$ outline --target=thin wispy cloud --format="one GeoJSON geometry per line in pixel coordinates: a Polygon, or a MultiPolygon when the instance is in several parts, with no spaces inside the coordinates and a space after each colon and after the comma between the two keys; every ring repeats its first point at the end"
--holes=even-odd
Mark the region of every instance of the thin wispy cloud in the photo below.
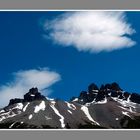
{"type": "Polygon", "coordinates": [[[82,51],[97,52],[106,51],[110,51],[119,49],[124,48],[128,48],[133,46],[137,43],[131,39],[131,35],[136,32],[135,31],[132,27],[130,23],[128,23],[125,12],[115,11],[114,12],[108,11],[84,11],[80,12],[68,12],[61,15],[51,20],[46,20],[44,27],[46,33],[44,36],[48,38],[51,38],[54,42],[66,47],[69,46],[75,47],[77,50],[82,51]]]}
{"type": "Polygon", "coordinates": [[[0,97],[1,101],[0,102],[0,106],[4,106],[8,104],[9,100],[12,98],[23,98],[23,95],[28,92],[29,89],[33,87],[38,87],[38,88],[40,91],[43,90],[45,95],[48,95],[50,90],[49,89],[51,85],[52,85],[61,79],[61,77],[58,73],[51,71],[47,68],[42,68],[44,69],[32,69],[28,70],[20,71],[13,73],[13,80],[11,82],[7,83],[4,85],[0,86],[0,97]]]}

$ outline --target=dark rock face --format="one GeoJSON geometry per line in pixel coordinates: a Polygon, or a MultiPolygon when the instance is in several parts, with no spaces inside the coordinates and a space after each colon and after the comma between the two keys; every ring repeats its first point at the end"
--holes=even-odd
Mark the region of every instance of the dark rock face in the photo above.
{"type": "Polygon", "coordinates": [[[19,103],[23,102],[23,99],[15,98],[16,99],[12,99],[9,101],[9,105],[7,106],[17,103],[19,103]]]}
{"type": "Polygon", "coordinates": [[[88,86],[88,91],[83,91],[81,92],[79,97],[77,98],[80,99],[80,103],[79,101],[80,104],[82,100],[82,102],[83,104],[88,103],[94,101],[96,101],[97,102],[105,99],[105,97],[115,97],[119,99],[126,100],[130,99],[130,101],[137,103],[139,103],[140,105],[140,95],[138,94],[132,93],[134,94],[132,94],[128,92],[124,92],[117,83],[114,82],[114,83],[102,85],[101,86],[99,89],[96,84],[93,83],[88,86]]]}
{"type": "Polygon", "coordinates": [[[118,97],[119,94],[117,94],[119,93],[113,90],[112,92],[111,90],[111,96],[114,97],[118,97]]]}
{"type": "Polygon", "coordinates": [[[100,90],[104,90],[105,88],[106,87],[102,84],[100,88],[100,90]]]}
{"type": "Polygon", "coordinates": [[[124,99],[124,94],[122,92],[118,92],[119,98],[120,99],[124,99]]]}
{"type": "Polygon", "coordinates": [[[93,91],[93,93],[89,93],[85,91],[82,91],[80,94],[79,99],[83,101],[81,102],[88,103],[86,102],[91,102],[95,99],[97,95],[96,94],[95,95],[93,91]]]}
{"type": "Polygon", "coordinates": [[[106,84],[104,87],[105,90],[110,89],[111,89],[111,84],[106,84]]]}
{"type": "Polygon", "coordinates": [[[84,101],[82,102],[88,102],[88,95],[86,91],[82,91],[80,94],[79,99],[82,100],[84,101]]]}
{"type": "Polygon", "coordinates": [[[106,95],[102,92],[99,92],[97,95],[95,102],[96,101],[97,102],[103,100],[104,100],[105,96],[106,95]]]}
{"type": "Polygon", "coordinates": [[[132,93],[131,97],[130,98],[131,101],[136,103],[140,104],[140,95],[135,93],[132,93]]]}
{"type": "Polygon", "coordinates": [[[40,94],[42,93],[38,92],[38,88],[31,88],[28,93],[27,92],[24,96],[24,99],[17,98],[13,99],[12,98],[9,102],[9,105],[7,106],[17,103],[30,102],[36,100],[46,100],[45,96],[44,96],[40,94]]]}
{"type": "Polygon", "coordinates": [[[122,90],[118,84],[114,82],[114,83],[111,84],[111,89],[117,91],[122,91],[122,90]]]}
{"type": "Polygon", "coordinates": [[[88,94],[88,102],[92,102],[96,97],[98,95],[94,94],[88,94]]]}
{"type": "Polygon", "coordinates": [[[117,83],[113,82],[115,83],[110,84],[106,84],[104,87],[104,89],[108,90],[107,89],[118,91],[121,91],[122,90],[117,83]]]}
{"type": "Polygon", "coordinates": [[[39,90],[36,88],[31,88],[28,93],[27,92],[24,96],[24,102],[28,102],[36,100],[42,100],[46,99],[45,96],[41,95],[41,93],[37,91],[39,90]]]}
{"type": "Polygon", "coordinates": [[[98,85],[96,85],[93,83],[88,86],[88,91],[89,93],[93,93],[95,91],[93,90],[98,90],[100,89],[96,86],[98,85]]]}
{"type": "Polygon", "coordinates": [[[88,92],[86,91],[82,91],[80,94],[79,99],[82,100],[82,98],[84,103],[92,102],[94,100],[97,102],[105,99],[105,97],[110,97],[108,96],[115,97],[119,97],[121,99],[127,98],[128,97],[127,94],[124,96],[123,95],[122,90],[118,84],[114,82],[115,83],[110,84],[102,85],[101,86],[99,89],[97,85],[93,83],[88,86],[88,92]]]}

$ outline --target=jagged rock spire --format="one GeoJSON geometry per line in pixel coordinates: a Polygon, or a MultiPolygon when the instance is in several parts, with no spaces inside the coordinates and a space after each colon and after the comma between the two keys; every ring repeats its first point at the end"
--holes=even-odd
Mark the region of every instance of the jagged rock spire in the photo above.
{"type": "Polygon", "coordinates": [[[126,96],[122,89],[120,87],[116,82],[114,82],[110,84],[105,84],[104,86],[103,83],[99,89],[97,85],[93,83],[88,86],[88,91],[83,91],[81,92],[79,97],[78,97],[81,104],[81,101],[83,101],[83,104],[94,101],[98,101],[96,102],[103,100],[107,97],[119,97],[117,98],[127,100],[128,96],[126,97],[124,96],[126,96]]]}
{"type": "Polygon", "coordinates": [[[41,95],[41,93],[39,92],[37,87],[34,88],[34,87],[28,90],[30,91],[24,95],[24,99],[17,98],[13,99],[12,98],[9,102],[9,106],[10,105],[17,103],[30,102],[36,100],[46,100],[45,96],[41,95]]]}
{"type": "Polygon", "coordinates": [[[88,86],[88,91],[89,93],[93,93],[95,89],[96,90],[99,90],[98,86],[95,84],[93,83],[88,86]]]}
{"type": "MultiPolygon", "coordinates": [[[[113,84],[106,84],[104,87],[104,89],[108,89],[117,91],[121,91],[122,90],[119,85],[115,82],[111,83],[113,84]]],[[[103,88],[103,87],[102,86],[102,88],[103,88]]]]}

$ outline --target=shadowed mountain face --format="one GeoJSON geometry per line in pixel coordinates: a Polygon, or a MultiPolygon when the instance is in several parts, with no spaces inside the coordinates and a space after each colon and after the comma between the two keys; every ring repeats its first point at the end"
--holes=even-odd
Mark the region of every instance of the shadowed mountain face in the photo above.
{"type": "Polygon", "coordinates": [[[56,128],[65,129],[88,129],[115,128],[113,129],[120,128],[140,128],[140,95],[135,93],[131,93],[123,91],[117,83],[102,85],[99,88],[96,84],[92,83],[92,84],[88,86],[88,91],[82,91],[79,95],[79,97],[73,97],[69,102],[60,100],[50,99],[44,96],[39,92],[37,88],[31,88],[28,93],[25,94],[23,99],[16,98],[10,100],[8,105],[0,110],[0,128],[15,129],[25,129],[29,128],[34,129],[38,129],[42,128],[47,129],[58,129],[56,128]]]}
{"type": "Polygon", "coordinates": [[[27,92],[24,96],[24,99],[14,98],[16,99],[11,99],[9,103],[9,105],[15,104],[16,103],[29,102],[37,100],[41,100],[46,99],[45,96],[44,96],[40,94],[42,93],[38,92],[38,88],[31,88],[28,93],[27,92]]]}

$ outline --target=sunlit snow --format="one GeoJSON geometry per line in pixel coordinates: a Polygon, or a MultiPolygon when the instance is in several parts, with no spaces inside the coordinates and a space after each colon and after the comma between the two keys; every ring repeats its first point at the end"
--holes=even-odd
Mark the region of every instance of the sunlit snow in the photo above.
{"type": "Polygon", "coordinates": [[[86,106],[82,106],[81,109],[85,114],[89,120],[93,122],[98,125],[100,124],[94,120],[93,119],[89,113],[89,111],[87,107],[86,106]]]}
{"type": "Polygon", "coordinates": [[[71,115],[72,113],[70,110],[67,110],[71,115]]]}
{"type": "Polygon", "coordinates": [[[46,106],[45,105],[45,101],[42,101],[39,105],[35,106],[35,107],[34,113],[38,113],[41,109],[42,110],[44,111],[46,106]]]}
{"type": "Polygon", "coordinates": [[[75,110],[76,110],[76,109],[75,105],[72,104],[68,102],[65,102],[70,109],[75,110]]]}
{"type": "Polygon", "coordinates": [[[31,113],[29,116],[29,120],[32,119],[33,115],[31,113]]]}
{"type": "Polygon", "coordinates": [[[23,112],[25,112],[27,108],[30,103],[28,102],[23,109],[23,112]]]}
{"type": "Polygon", "coordinates": [[[64,118],[55,107],[55,101],[52,101],[50,105],[50,106],[54,111],[60,118],[61,119],[59,119],[61,123],[61,127],[64,128],[65,128],[64,118]]]}
{"type": "Polygon", "coordinates": [[[129,113],[127,112],[122,111],[122,114],[127,116],[129,117],[131,116],[127,114],[129,113]]]}

